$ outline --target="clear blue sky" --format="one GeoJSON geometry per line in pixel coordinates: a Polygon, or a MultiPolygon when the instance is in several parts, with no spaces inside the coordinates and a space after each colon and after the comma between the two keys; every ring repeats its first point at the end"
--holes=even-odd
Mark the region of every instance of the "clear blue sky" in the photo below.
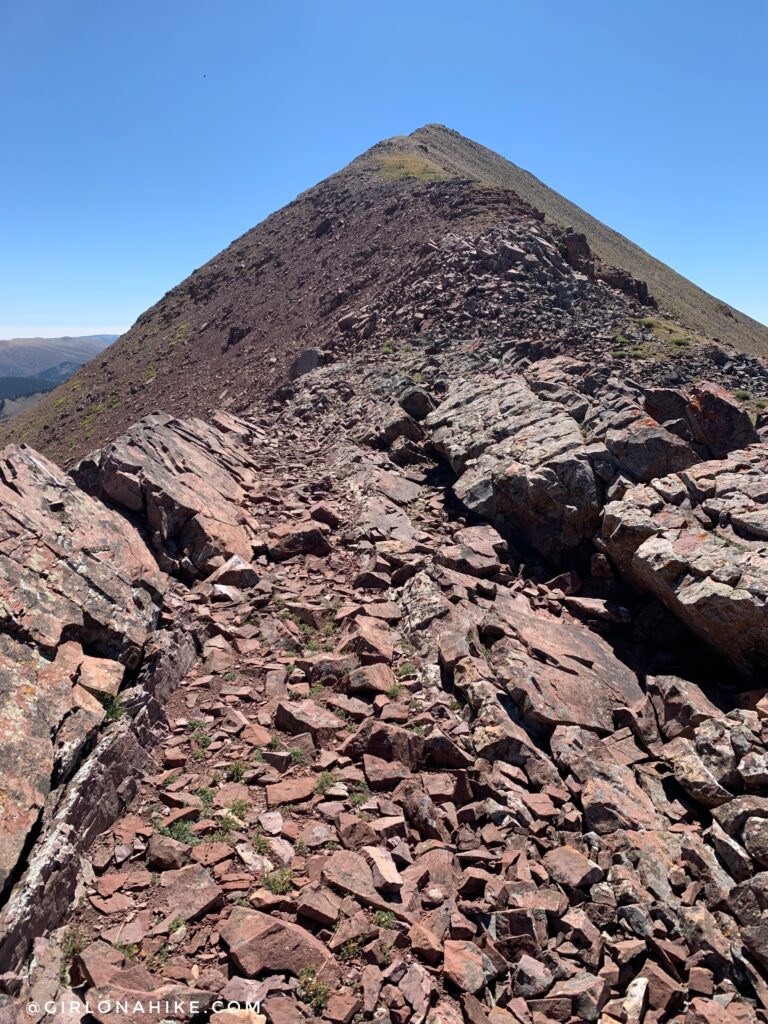
{"type": "Polygon", "coordinates": [[[0,231],[0,335],[122,330],[167,290],[258,221],[380,139],[439,121],[499,151],[699,284],[764,322],[768,322],[768,70],[768,3],[764,0],[662,0],[456,2],[452,0],[285,0],[281,3],[237,0],[7,0],[0,7],[0,231]]]}

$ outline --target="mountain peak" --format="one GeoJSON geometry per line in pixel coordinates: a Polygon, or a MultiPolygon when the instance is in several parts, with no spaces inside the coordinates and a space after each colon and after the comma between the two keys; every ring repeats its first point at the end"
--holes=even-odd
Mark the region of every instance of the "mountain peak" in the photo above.
{"type": "Polygon", "coordinates": [[[238,239],[148,309],[96,366],[90,365],[14,423],[5,434],[35,444],[47,454],[67,461],[114,436],[157,406],[178,415],[201,415],[218,405],[238,411],[288,381],[292,364],[303,349],[343,352],[351,343],[377,345],[418,332],[421,338],[459,330],[464,334],[548,337],[582,347],[587,331],[629,337],[644,306],[659,307],[659,339],[688,338],[698,346],[715,337],[746,353],[768,353],[768,329],[712,297],[500,155],[444,125],[428,123],[409,134],[383,140],[238,239]],[[544,276],[532,292],[509,293],[504,306],[474,302],[474,271],[452,272],[454,240],[496,252],[499,236],[534,259],[544,245],[593,282],[603,282],[587,301],[591,309],[602,304],[605,315],[592,323],[572,310],[573,298],[544,276]],[[443,277],[417,287],[426,254],[438,251],[443,277]]]}

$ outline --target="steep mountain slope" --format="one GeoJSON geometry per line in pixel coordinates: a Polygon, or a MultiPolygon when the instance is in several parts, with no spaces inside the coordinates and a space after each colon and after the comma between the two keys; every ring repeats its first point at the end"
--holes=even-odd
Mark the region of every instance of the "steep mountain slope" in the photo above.
{"type": "MultiPolygon", "coordinates": [[[[768,347],[768,329],[747,323],[728,334],[729,317],[713,318],[691,290],[684,305],[678,277],[496,155],[448,130],[430,125],[408,137],[383,142],[258,225],[164,296],[100,359],[83,368],[72,380],[17,420],[3,438],[25,441],[65,463],[110,439],[155,407],[179,415],[204,415],[216,406],[240,411],[287,380],[293,360],[303,349],[320,348],[335,358],[362,345],[377,353],[398,339],[439,337],[447,331],[470,331],[477,335],[557,340],[562,349],[591,348],[605,358],[628,361],[636,377],[670,355],[668,342],[696,348],[714,333],[745,351],[768,347]],[[456,267],[456,248],[466,244],[483,261],[481,237],[514,227],[528,262],[506,254],[504,273],[528,287],[488,296],[477,291],[473,268],[465,261],[456,267]],[[603,280],[586,304],[612,306],[612,314],[592,323],[583,313],[581,296],[564,296],[558,279],[542,278],[540,261],[553,252],[582,271],[588,281],[603,280]],[[659,293],[658,320],[641,280],[644,273],[659,293]],[[589,241],[564,229],[585,227],[589,241]],[[621,339],[625,350],[613,352],[610,339],[621,339]],[[428,269],[433,274],[428,285],[421,280],[428,269]],[[548,313],[541,315],[543,296],[548,313]]],[[[753,365],[740,366],[748,386],[756,375],[753,365]]]]}
{"type": "Polygon", "coordinates": [[[426,146],[431,160],[450,173],[513,190],[530,204],[543,212],[548,220],[562,227],[570,226],[586,234],[591,248],[606,263],[623,269],[648,284],[650,292],[665,309],[688,328],[732,345],[741,351],[762,355],[768,354],[768,328],[706,292],[582,209],[550,188],[526,171],[488,149],[441,125],[428,125],[402,140],[391,140],[388,144],[408,152],[426,146]]]}

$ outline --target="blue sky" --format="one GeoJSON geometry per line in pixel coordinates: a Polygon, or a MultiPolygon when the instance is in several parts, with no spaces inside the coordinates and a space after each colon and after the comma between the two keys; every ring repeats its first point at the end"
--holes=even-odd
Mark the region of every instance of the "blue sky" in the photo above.
{"type": "Polygon", "coordinates": [[[258,221],[383,137],[407,133],[428,122],[441,122],[502,153],[702,286],[763,322],[768,322],[768,90],[765,53],[768,36],[768,2],[747,0],[731,5],[701,0],[500,2],[295,0],[273,5],[252,0],[28,0],[0,5],[0,335],[82,333],[124,329],[163,293],[258,221]]]}

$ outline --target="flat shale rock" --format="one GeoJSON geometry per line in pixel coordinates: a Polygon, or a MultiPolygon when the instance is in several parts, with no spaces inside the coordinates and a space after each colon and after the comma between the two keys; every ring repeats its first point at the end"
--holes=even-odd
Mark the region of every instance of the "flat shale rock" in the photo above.
{"type": "Polygon", "coordinates": [[[264,970],[275,971],[286,971],[296,976],[309,969],[315,971],[317,979],[331,983],[338,980],[338,970],[334,959],[325,946],[309,932],[298,925],[282,921],[265,913],[237,906],[220,928],[221,938],[236,967],[248,977],[255,977],[264,970]]]}
{"type": "Polygon", "coordinates": [[[153,547],[163,569],[186,577],[206,576],[234,554],[250,563],[259,526],[247,508],[249,494],[256,481],[254,465],[243,443],[243,433],[247,439],[247,425],[242,432],[225,432],[200,420],[180,420],[161,412],[149,415],[112,443],[82,460],[73,471],[73,476],[88,492],[140,517],[147,527],[153,547]]]}
{"type": "Polygon", "coordinates": [[[634,673],[615,657],[607,643],[592,632],[547,615],[539,616],[516,614],[505,623],[506,634],[491,647],[490,660],[498,678],[520,707],[524,720],[545,725],[572,724],[607,732],[614,729],[613,712],[641,700],[643,695],[634,673]]]}

